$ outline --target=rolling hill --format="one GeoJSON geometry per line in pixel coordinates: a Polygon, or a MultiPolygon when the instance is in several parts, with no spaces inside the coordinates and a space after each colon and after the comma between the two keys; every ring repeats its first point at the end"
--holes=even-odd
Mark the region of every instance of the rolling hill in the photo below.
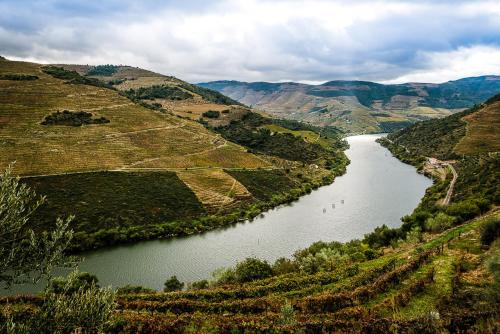
{"type": "MultiPolygon", "coordinates": [[[[75,248],[80,249],[141,239],[194,233],[256,215],[263,209],[291,199],[325,182],[332,182],[333,176],[341,173],[347,162],[342,150],[343,144],[337,132],[322,137],[330,144],[325,146],[303,139],[300,124],[290,123],[287,127],[298,126],[292,133],[273,133],[263,128],[274,121],[254,113],[248,108],[217,92],[191,85],[179,79],[127,66],[44,65],[0,59],[0,168],[4,169],[15,160],[13,171],[40,194],[48,196],[46,203],[34,219],[40,229],[50,228],[57,216],[77,215],[72,228],[77,232],[75,248]],[[269,200],[260,200],[245,185],[244,173],[258,173],[264,186],[267,178],[278,179],[288,187],[266,190],[269,200]],[[250,145],[240,138],[243,121],[249,115],[259,118],[259,122],[245,125],[245,135],[257,137],[258,141],[250,145]],[[285,149],[279,149],[275,142],[284,143],[285,149]],[[231,137],[224,128],[231,126],[231,137]],[[237,175],[233,170],[242,170],[237,175]]],[[[308,127],[307,131],[318,132],[316,128],[308,127]]]]}
{"type": "Polygon", "coordinates": [[[419,121],[434,118],[439,118],[472,106],[485,100],[489,97],[500,92],[500,76],[481,76],[461,79],[440,84],[412,83],[393,85],[386,85],[364,81],[330,81],[320,85],[309,85],[290,82],[283,83],[222,81],[199,83],[200,86],[216,90],[240,102],[263,110],[276,117],[299,120],[321,125],[333,125],[352,133],[371,132],[390,132],[419,121]]]}

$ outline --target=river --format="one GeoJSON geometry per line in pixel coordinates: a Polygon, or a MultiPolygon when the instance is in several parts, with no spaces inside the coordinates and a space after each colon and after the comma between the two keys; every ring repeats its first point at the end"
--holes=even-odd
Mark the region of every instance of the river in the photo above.
{"type": "Polygon", "coordinates": [[[320,188],[292,203],[280,206],[263,214],[251,221],[198,235],[166,240],[148,241],[102,249],[84,254],[85,258],[79,270],[92,272],[98,276],[101,286],[112,285],[116,287],[131,284],[161,289],[165,280],[175,274],[181,281],[188,282],[209,278],[215,269],[232,265],[248,257],[257,257],[271,262],[280,257],[291,257],[296,250],[306,247],[316,241],[346,241],[361,237],[383,223],[394,228],[401,224],[400,218],[415,208],[428,187],[432,184],[431,180],[416,172],[413,167],[402,163],[391,155],[389,151],[374,141],[382,135],[360,135],[346,138],[351,147],[345,152],[351,161],[344,176],[337,177],[333,184],[320,188]]]}

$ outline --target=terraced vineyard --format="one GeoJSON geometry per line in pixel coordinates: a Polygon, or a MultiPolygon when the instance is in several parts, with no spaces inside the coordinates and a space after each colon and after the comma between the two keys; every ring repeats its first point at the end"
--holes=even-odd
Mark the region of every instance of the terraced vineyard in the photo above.
{"type": "MultiPolygon", "coordinates": [[[[133,333],[190,332],[296,332],[301,330],[310,333],[338,331],[381,333],[391,332],[397,327],[399,332],[416,331],[436,332],[446,330],[451,332],[475,330],[482,332],[491,332],[498,324],[498,307],[486,297],[493,292],[493,286],[483,283],[489,280],[487,261],[499,252],[498,243],[485,251],[480,244],[479,232],[484,224],[494,219],[500,219],[500,212],[495,209],[486,215],[438,235],[427,235],[422,243],[406,243],[395,249],[386,249],[383,255],[371,260],[353,261],[346,267],[309,274],[299,271],[237,285],[228,284],[205,289],[198,289],[169,293],[133,293],[118,295],[118,308],[113,317],[113,323],[108,332],[133,333]]],[[[29,312],[42,301],[42,297],[16,297],[17,313],[29,312]]],[[[7,298],[0,301],[5,305],[7,298]]]]}

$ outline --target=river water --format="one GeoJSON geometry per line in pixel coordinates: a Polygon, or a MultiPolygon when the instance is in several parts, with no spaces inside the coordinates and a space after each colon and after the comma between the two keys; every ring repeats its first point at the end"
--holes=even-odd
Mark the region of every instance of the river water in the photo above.
{"type": "Polygon", "coordinates": [[[360,135],[346,138],[351,147],[345,152],[351,161],[345,175],[338,177],[333,184],[320,188],[292,203],[278,207],[265,213],[251,221],[198,235],[172,239],[140,242],[135,244],[107,248],[84,254],[85,258],[80,266],[80,270],[94,273],[98,276],[101,286],[112,285],[116,287],[131,284],[161,289],[165,280],[175,274],[181,281],[188,282],[209,278],[216,268],[231,266],[247,257],[256,257],[272,261],[280,257],[290,257],[297,250],[308,246],[316,241],[346,241],[361,237],[383,223],[393,228],[401,225],[400,218],[415,208],[428,187],[432,184],[431,180],[416,172],[414,168],[399,161],[385,148],[374,141],[382,135],[360,135]]]}

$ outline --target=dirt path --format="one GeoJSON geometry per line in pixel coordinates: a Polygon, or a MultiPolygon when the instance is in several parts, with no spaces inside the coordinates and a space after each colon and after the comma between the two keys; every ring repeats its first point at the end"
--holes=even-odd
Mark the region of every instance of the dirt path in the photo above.
{"type": "Polygon", "coordinates": [[[429,157],[427,157],[429,165],[436,170],[447,168],[452,171],[453,177],[448,188],[447,194],[446,195],[444,199],[442,200],[441,205],[446,206],[450,204],[451,198],[453,194],[455,184],[458,177],[458,174],[452,164],[454,162],[452,161],[442,161],[435,158],[429,157]]]}
{"type": "Polygon", "coordinates": [[[442,204],[442,205],[446,206],[449,205],[451,198],[451,197],[453,194],[454,187],[457,179],[458,178],[458,174],[454,168],[451,163],[447,163],[448,167],[451,169],[453,176],[453,178],[451,182],[450,183],[446,196],[443,201],[442,204]]]}

